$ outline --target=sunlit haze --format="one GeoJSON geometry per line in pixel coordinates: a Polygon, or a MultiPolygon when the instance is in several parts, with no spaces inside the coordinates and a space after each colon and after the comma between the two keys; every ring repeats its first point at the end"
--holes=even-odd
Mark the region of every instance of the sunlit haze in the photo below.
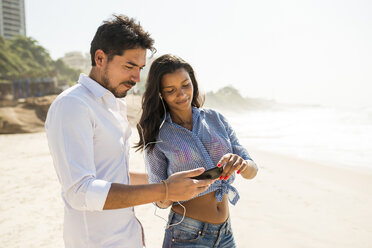
{"type": "Polygon", "coordinates": [[[158,51],[156,57],[165,53],[172,53],[180,56],[189,62],[194,68],[203,91],[216,90],[228,84],[238,88],[244,96],[272,99],[282,102],[318,104],[336,106],[372,106],[372,99],[370,95],[372,91],[372,1],[354,1],[339,0],[297,1],[292,0],[232,1],[170,1],[124,1],[112,0],[108,1],[88,0],[71,1],[26,0],[26,14],[27,36],[31,36],[49,51],[53,59],[61,58],[66,52],[75,51],[88,52],[91,40],[98,26],[113,13],[123,14],[136,18],[153,37],[158,51]]]}

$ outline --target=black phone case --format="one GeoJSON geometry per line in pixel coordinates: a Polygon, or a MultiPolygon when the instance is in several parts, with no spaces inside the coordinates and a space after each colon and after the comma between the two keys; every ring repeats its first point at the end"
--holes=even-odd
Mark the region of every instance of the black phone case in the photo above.
{"type": "Polygon", "coordinates": [[[223,167],[214,167],[216,168],[209,169],[205,171],[200,175],[195,177],[190,177],[193,179],[203,180],[204,179],[215,179],[219,177],[223,171],[223,167]]]}

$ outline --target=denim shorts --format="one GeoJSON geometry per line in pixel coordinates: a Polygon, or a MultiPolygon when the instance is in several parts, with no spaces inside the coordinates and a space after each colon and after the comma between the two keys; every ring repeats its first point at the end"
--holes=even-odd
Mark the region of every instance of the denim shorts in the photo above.
{"type": "Polygon", "coordinates": [[[215,247],[232,248],[236,247],[230,222],[230,217],[224,223],[220,224],[212,224],[196,220],[191,218],[185,217],[181,223],[177,225],[169,226],[179,222],[182,220],[182,215],[180,215],[171,210],[169,215],[168,222],[168,226],[165,231],[165,235],[163,243],[163,248],[174,247],[208,248],[215,247]]]}

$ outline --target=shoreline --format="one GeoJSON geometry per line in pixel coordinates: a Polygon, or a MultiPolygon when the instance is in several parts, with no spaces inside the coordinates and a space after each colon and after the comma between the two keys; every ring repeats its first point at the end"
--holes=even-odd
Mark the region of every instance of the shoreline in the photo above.
{"type": "MultiPolygon", "coordinates": [[[[236,206],[229,205],[233,231],[238,247],[269,247],[273,246],[286,247],[364,247],[372,245],[372,210],[372,172],[334,165],[327,165],[283,155],[253,149],[249,149],[250,154],[260,167],[257,177],[252,180],[243,180],[239,176],[233,184],[239,191],[240,199],[236,206]]],[[[62,233],[63,221],[63,204],[60,195],[60,186],[53,167],[46,140],[45,132],[36,133],[0,135],[0,165],[2,172],[0,176],[1,187],[0,240],[4,247],[63,247],[62,233]]],[[[166,222],[154,215],[155,207],[151,204],[135,207],[136,214],[144,226],[147,248],[160,247],[162,242],[166,222]]],[[[136,153],[131,149],[130,167],[132,171],[145,172],[142,154],[136,153]]],[[[131,145],[138,139],[137,131],[132,127],[131,145]]],[[[168,210],[157,210],[157,214],[166,219],[168,210]]]]}
{"type": "Polygon", "coordinates": [[[265,154],[269,154],[270,156],[274,156],[283,159],[298,160],[299,162],[303,162],[307,164],[310,163],[313,165],[320,166],[326,168],[330,170],[334,169],[343,171],[345,173],[350,172],[354,174],[368,174],[372,176],[372,168],[367,167],[363,166],[356,166],[334,162],[327,162],[315,160],[293,156],[286,154],[272,151],[260,149],[252,149],[254,153],[260,154],[261,156],[265,154]]]}

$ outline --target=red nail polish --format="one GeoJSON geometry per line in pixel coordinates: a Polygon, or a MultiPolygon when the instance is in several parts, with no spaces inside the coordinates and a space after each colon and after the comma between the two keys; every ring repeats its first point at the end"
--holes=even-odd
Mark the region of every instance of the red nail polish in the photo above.
{"type": "Polygon", "coordinates": [[[223,176],[220,176],[220,180],[224,179],[223,178],[223,176]]]}
{"type": "Polygon", "coordinates": [[[228,176],[225,176],[224,180],[227,180],[228,178],[228,176]]]}
{"type": "Polygon", "coordinates": [[[240,170],[238,170],[237,173],[238,175],[240,172],[240,170]]]}
{"type": "Polygon", "coordinates": [[[220,162],[217,166],[220,167],[221,167],[221,166],[220,162]]]}

